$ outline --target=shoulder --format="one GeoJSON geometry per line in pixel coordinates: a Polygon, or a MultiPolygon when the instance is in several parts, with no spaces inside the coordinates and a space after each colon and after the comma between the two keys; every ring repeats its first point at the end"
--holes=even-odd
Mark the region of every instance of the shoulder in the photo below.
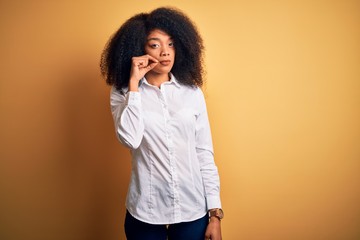
{"type": "Polygon", "coordinates": [[[177,86],[183,91],[196,95],[203,95],[203,92],[201,88],[197,86],[192,86],[179,83],[178,84],[177,86]]]}
{"type": "Polygon", "coordinates": [[[183,86],[181,87],[185,90],[182,91],[181,97],[184,101],[184,99],[195,108],[199,109],[203,109],[206,105],[205,96],[203,91],[200,87],[196,86],[183,86]]]}
{"type": "Polygon", "coordinates": [[[112,86],[110,90],[110,94],[113,95],[120,95],[125,96],[128,91],[128,90],[127,86],[126,88],[122,88],[121,90],[118,89],[114,86],[112,86]]]}
{"type": "Polygon", "coordinates": [[[117,102],[121,102],[125,101],[128,90],[127,88],[122,89],[121,91],[119,90],[114,86],[112,86],[110,92],[110,99],[112,103],[117,102]]]}
{"type": "Polygon", "coordinates": [[[203,92],[201,88],[196,86],[182,85],[176,89],[178,93],[177,96],[182,99],[186,99],[186,101],[190,101],[194,103],[202,102],[204,98],[204,96],[203,92]]]}
{"type": "Polygon", "coordinates": [[[203,91],[200,87],[196,86],[194,87],[192,87],[193,94],[195,95],[197,99],[202,100],[206,97],[204,97],[204,93],[203,91]]]}

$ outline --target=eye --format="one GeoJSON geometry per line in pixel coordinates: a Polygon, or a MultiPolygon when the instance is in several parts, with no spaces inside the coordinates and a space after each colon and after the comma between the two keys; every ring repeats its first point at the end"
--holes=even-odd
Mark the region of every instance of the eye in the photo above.
{"type": "Polygon", "coordinates": [[[158,48],[161,46],[159,44],[154,43],[149,45],[151,46],[149,47],[156,49],[154,48],[158,48]]]}
{"type": "Polygon", "coordinates": [[[169,45],[169,47],[174,47],[174,43],[172,42],[170,42],[169,45]]]}

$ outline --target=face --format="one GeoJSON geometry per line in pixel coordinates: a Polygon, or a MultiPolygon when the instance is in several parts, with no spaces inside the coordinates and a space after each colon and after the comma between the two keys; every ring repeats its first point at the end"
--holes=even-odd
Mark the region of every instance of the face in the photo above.
{"type": "Polygon", "coordinates": [[[175,49],[174,45],[173,40],[168,34],[160,30],[156,29],[149,33],[145,47],[145,53],[157,59],[160,62],[151,71],[158,74],[168,74],[171,70],[174,64],[175,56],[175,49]]]}

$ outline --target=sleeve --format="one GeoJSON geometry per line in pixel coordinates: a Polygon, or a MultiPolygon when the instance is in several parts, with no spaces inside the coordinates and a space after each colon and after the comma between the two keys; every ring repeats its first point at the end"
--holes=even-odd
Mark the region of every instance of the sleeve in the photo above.
{"type": "Polygon", "coordinates": [[[113,86],[111,90],[110,102],[111,106],[111,110],[114,122],[116,134],[119,141],[124,145],[129,148],[134,149],[138,148],[142,140],[144,132],[144,126],[142,109],[141,104],[141,96],[140,92],[128,92],[124,95],[118,92],[113,86]]]}
{"type": "Polygon", "coordinates": [[[205,190],[205,194],[207,206],[207,210],[214,208],[221,208],[220,191],[220,183],[218,171],[216,164],[215,166],[213,148],[211,132],[208,117],[205,100],[201,89],[198,89],[199,96],[198,99],[199,107],[200,111],[197,117],[196,122],[196,148],[197,156],[199,160],[202,177],[205,190]]]}

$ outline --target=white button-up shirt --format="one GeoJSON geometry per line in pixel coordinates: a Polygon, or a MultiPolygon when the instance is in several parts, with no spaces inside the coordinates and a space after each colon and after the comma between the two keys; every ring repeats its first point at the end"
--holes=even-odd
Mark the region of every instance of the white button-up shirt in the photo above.
{"type": "Polygon", "coordinates": [[[214,162],[212,141],[205,100],[201,89],[197,87],[190,87],[179,84],[172,74],[170,81],[163,83],[160,88],[150,85],[144,77],[140,83],[139,92],[127,92],[124,96],[113,87],[111,91],[111,108],[117,136],[120,142],[131,149],[132,159],[132,170],[126,203],[127,210],[136,218],[144,222],[155,224],[169,224],[196,220],[204,216],[208,209],[221,208],[219,178],[217,168],[214,162]]]}

